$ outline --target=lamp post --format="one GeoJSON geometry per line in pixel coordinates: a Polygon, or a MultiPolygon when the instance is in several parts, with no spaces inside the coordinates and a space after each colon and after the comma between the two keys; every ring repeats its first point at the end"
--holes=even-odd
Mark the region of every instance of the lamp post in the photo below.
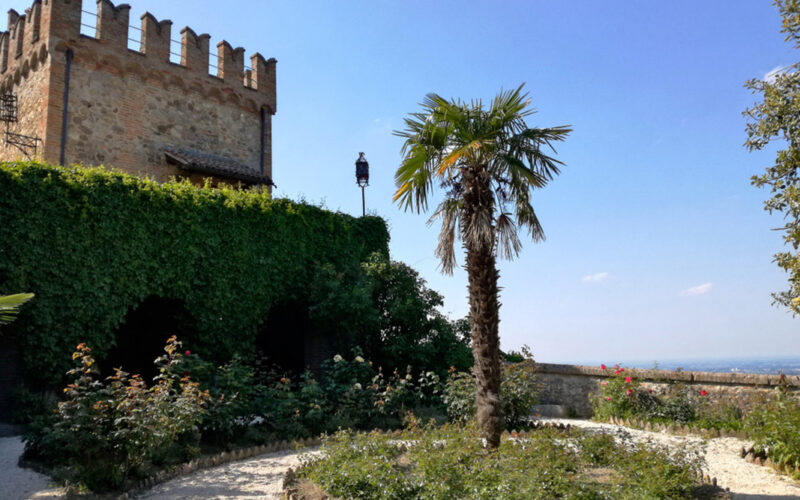
{"type": "Polygon", "coordinates": [[[357,184],[362,190],[362,216],[365,216],[365,195],[364,188],[369,185],[369,165],[365,157],[363,152],[360,152],[358,158],[355,163],[357,184]]]}

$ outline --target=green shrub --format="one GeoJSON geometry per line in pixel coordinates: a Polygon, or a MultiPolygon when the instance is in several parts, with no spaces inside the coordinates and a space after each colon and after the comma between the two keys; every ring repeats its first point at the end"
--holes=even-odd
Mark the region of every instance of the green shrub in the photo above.
{"type": "Polygon", "coordinates": [[[771,401],[754,409],[745,417],[744,426],[750,437],[754,440],[757,451],[766,453],[773,462],[784,468],[787,473],[797,477],[796,467],[800,467],[800,396],[786,391],[779,387],[771,401]]]}
{"type": "Polygon", "coordinates": [[[235,358],[224,365],[215,368],[196,354],[187,355],[179,369],[201,380],[200,388],[210,392],[211,398],[201,424],[204,440],[210,444],[227,447],[236,442],[261,442],[278,439],[303,438],[343,428],[365,429],[398,427],[407,411],[436,411],[441,405],[441,384],[437,375],[432,372],[421,373],[416,378],[409,369],[403,376],[396,370],[386,378],[380,368],[376,373],[371,362],[364,359],[359,348],[355,348],[351,360],[339,355],[323,362],[321,384],[309,372],[296,376],[265,366],[261,363],[249,364],[235,358]]]}
{"type": "Polygon", "coordinates": [[[682,449],[670,451],[652,446],[617,442],[606,434],[595,435],[572,432],[567,434],[549,429],[541,430],[516,439],[504,439],[498,449],[491,453],[485,449],[474,425],[419,426],[414,421],[401,435],[388,436],[377,433],[362,434],[344,431],[324,439],[320,456],[303,456],[302,476],[315,482],[336,498],[382,499],[488,499],[619,498],[690,498],[703,462],[697,456],[682,449]]]}
{"type": "Polygon", "coordinates": [[[35,419],[41,416],[45,416],[53,413],[57,406],[58,400],[54,394],[45,392],[34,392],[23,386],[19,386],[12,392],[12,408],[11,423],[24,425],[32,423],[35,419]]]}
{"type": "MultiPolygon", "coordinates": [[[[600,391],[592,396],[594,419],[605,421],[611,417],[640,419],[652,422],[688,424],[696,428],[738,430],[743,429],[743,411],[733,403],[722,403],[712,400],[705,390],[693,391],[683,383],[675,382],[670,383],[665,393],[657,395],[641,386],[637,378],[631,375],[616,364],[614,376],[601,382],[600,391]]],[[[605,365],[600,366],[605,369],[605,365]]]]}
{"type": "MultiPolygon", "coordinates": [[[[533,408],[537,402],[537,396],[540,388],[536,378],[534,361],[529,351],[525,350],[526,358],[523,362],[504,364],[501,386],[502,408],[504,422],[506,429],[514,429],[524,427],[530,423],[533,408]]],[[[473,418],[475,414],[475,398],[476,384],[472,374],[452,370],[449,378],[444,389],[443,400],[446,406],[448,416],[451,422],[465,423],[473,418]]]]}
{"type": "Polygon", "coordinates": [[[376,216],[356,218],[288,200],[272,200],[265,190],[201,187],[185,182],[160,183],[100,168],[60,167],[21,162],[0,164],[0,295],[24,289],[36,293],[36,298],[23,308],[17,321],[2,330],[4,335],[16,334],[28,380],[60,388],[72,346],[82,341],[92,346],[97,360],[103,360],[115,343],[114,333],[124,320],[128,311],[152,295],[182,302],[192,319],[192,332],[181,340],[217,365],[237,354],[248,358],[253,351],[256,335],[273,305],[282,299],[305,300],[318,268],[328,265],[335,269],[357,268],[374,251],[388,256],[388,233],[385,222],[376,216]],[[64,307],[77,297],[89,297],[77,307],[64,307]]]}
{"type": "MultiPolygon", "coordinates": [[[[615,375],[607,380],[601,381],[600,392],[592,396],[593,414],[596,419],[606,420],[613,416],[623,418],[633,417],[637,414],[637,391],[639,387],[639,379],[618,365],[614,365],[615,375]]],[[[648,396],[645,400],[639,403],[643,407],[656,404],[648,396]]],[[[607,368],[602,365],[603,370],[607,368]]]]}
{"type": "MultiPolygon", "coordinates": [[[[68,372],[76,379],[64,389],[66,400],[58,404],[57,412],[49,423],[53,426],[35,425],[31,434],[26,436],[26,453],[47,462],[68,467],[69,478],[97,492],[117,487],[152,461],[163,461],[167,450],[181,439],[191,435],[202,414],[208,395],[200,391],[197,384],[186,377],[177,378],[173,375],[181,362],[180,343],[172,336],[165,348],[165,355],[155,360],[160,372],[149,389],[138,375],[131,376],[120,370],[103,382],[98,381],[95,361],[88,346],[80,344],[72,357],[77,366],[68,372]]],[[[184,456],[198,453],[197,442],[185,442],[184,456]]]]}

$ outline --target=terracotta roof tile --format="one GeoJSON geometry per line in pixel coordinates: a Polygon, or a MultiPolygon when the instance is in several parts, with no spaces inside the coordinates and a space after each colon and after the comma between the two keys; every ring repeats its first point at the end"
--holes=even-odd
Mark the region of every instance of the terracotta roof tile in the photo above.
{"type": "Polygon", "coordinates": [[[237,180],[252,184],[274,185],[270,177],[261,173],[234,159],[187,149],[167,148],[164,151],[168,162],[176,164],[181,168],[185,170],[209,174],[220,177],[237,180]]]}

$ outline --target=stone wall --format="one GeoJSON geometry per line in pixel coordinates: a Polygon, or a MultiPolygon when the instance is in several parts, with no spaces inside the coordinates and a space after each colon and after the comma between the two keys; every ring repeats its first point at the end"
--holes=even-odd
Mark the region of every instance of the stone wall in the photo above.
{"type": "MultiPolygon", "coordinates": [[[[653,390],[654,394],[666,394],[677,384],[684,384],[691,393],[699,394],[704,389],[709,402],[713,404],[733,404],[745,410],[766,400],[780,384],[785,384],[792,390],[800,390],[800,376],[786,376],[782,381],[779,375],[767,375],[732,373],[719,373],[661,370],[644,370],[633,369],[625,371],[640,380],[644,388],[653,390]]],[[[599,367],[540,363],[537,366],[539,380],[542,384],[541,403],[566,406],[571,415],[588,418],[592,413],[591,400],[590,395],[598,392],[602,381],[614,376],[615,372],[613,367],[603,370],[599,367]]]]}
{"type": "Polygon", "coordinates": [[[25,151],[5,142],[5,131],[43,139],[46,132],[47,107],[49,91],[50,60],[41,32],[42,11],[40,2],[36,2],[21,16],[13,9],[8,12],[8,31],[0,33],[0,93],[13,92],[17,97],[18,121],[14,123],[0,123],[0,161],[39,157],[43,156],[43,143],[39,142],[36,152],[31,150],[25,151]]]}
{"type": "MultiPolygon", "coordinates": [[[[169,62],[172,21],[159,21],[147,12],[141,19],[141,42],[139,51],[128,49],[129,5],[114,6],[109,0],[97,1],[97,39],[80,34],[81,0],[36,0],[23,16],[12,10],[9,16],[9,31],[0,35],[0,92],[16,94],[19,99],[20,121],[13,125],[15,132],[42,138],[38,157],[49,163],[63,163],[104,164],[135,174],[144,174],[163,181],[173,175],[191,175],[166,162],[165,149],[187,149],[197,153],[220,156],[231,160],[253,174],[272,177],[271,120],[276,110],[276,61],[254,54],[250,59],[251,70],[244,67],[244,48],[234,48],[225,40],[216,45],[217,69],[214,75],[209,74],[209,35],[198,35],[188,27],[181,30],[181,64],[169,62]]],[[[0,146],[0,162],[32,157],[13,148],[0,146]]]]}

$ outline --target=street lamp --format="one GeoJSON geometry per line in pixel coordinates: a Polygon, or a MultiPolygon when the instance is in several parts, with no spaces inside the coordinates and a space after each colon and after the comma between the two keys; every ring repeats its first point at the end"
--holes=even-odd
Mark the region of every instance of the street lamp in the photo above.
{"type": "Polygon", "coordinates": [[[365,216],[365,199],[364,188],[369,185],[369,165],[365,157],[363,152],[360,152],[358,158],[355,163],[357,184],[362,190],[362,216],[365,216]]]}

